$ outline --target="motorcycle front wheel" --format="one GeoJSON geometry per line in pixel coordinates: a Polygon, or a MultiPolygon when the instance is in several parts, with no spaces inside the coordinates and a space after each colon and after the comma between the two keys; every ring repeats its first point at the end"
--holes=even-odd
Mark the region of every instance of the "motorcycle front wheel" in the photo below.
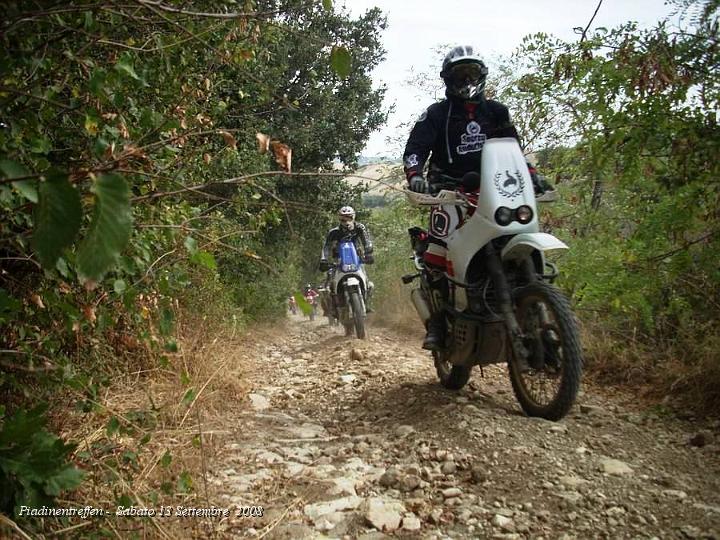
{"type": "Polygon", "coordinates": [[[365,339],[366,335],[365,326],[365,311],[358,291],[354,291],[350,293],[350,305],[352,312],[356,335],[358,339],[365,339]]]}
{"type": "Polygon", "coordinates": [[[527,363],[524,367],[512,356],[509,362],[509,372],[514,394],[527,415],[555,421],[564,417],[574,404],[579,388],[583,362],[578,329],[568,301],[558,289],[544,282],[535,282],[515,290],[513,296],[517,321],[522,331],[524,343],[530,353],[527,363]]]}

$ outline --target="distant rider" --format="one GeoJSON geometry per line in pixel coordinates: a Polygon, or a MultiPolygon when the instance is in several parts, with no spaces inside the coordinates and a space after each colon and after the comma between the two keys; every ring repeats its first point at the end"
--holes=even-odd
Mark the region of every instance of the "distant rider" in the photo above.
{"type": "MultiPolygon", "coordinates": [[[[447,182],[447,178],[440,179],[440,175],[452,177],[458,184],[465,173],[480,170],[481,151],[487,139],[503,137],[518,138],[518,133],[510,118],[508,108],[499,102],[485,98],[484,92],[488,70],[485,64],[470,46],[459,46],[454,48],[445,56],[440,74],[446,86],[446,99],[432,105],[420,115],[411,132],[403,155],[404,171],[411,190],[422,193],[435,192],[433,185],[439,182],[447,182]],[[429,157],[427,180],[423,177],[423,169],[429,157]]],[[[445,276],[447,248],[445,239],[457,226],[459,218],[448,214],[437,207],[431,210],[428,245],[423,257],[431,286],[444,301],[448,298],[448,282],[445,276]]],[[[436,351],[442,347],[445,331],[445,318],[442,312],[435,311],[428,323],[423,348],[436,351]]],[[[536,171],[528,165],[536,192],[541,195],[549,186],[542,187],[536,171]]]]}
{"type": "MultiPolygon", "coordinates": [[[[342,240],[352,240],[364,264],[374,264],[373,245],[367,226],[355,220],[356,213],[351,206],[343,206],[338,213],[339,225],[328,232],[321,252],[319,267],[320,271],[327,271],[326,286],[330,287],[334,272],[334,267],[330,261],[336,261],[339,256],[338,248],[342,240]]],[[[366,304],[366,310],[370,313],[370,309],[366,304]]]]}

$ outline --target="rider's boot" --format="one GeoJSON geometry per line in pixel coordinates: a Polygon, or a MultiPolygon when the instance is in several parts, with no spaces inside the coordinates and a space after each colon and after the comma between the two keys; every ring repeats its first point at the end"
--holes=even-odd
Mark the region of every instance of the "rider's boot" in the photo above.
{"type": "Polygon", "coordinates": [[[423,349],[434,351],[438,351],[442,349],[445,335],[445,315],[441,312],[434,312],[431,316],[426,325],[427,332],[422,345],[423,349]]]}

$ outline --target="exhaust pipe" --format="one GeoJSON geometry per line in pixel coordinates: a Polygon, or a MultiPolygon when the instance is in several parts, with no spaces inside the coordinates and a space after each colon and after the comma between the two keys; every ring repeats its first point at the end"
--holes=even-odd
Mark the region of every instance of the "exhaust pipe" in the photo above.
{"type": "Polygon", "coordinates": [[[430,318],[431,312],[428,300],[426,295],[421,288],[416,288],[411,291],[411,298],[414,306],[422,322],[426,325],[430,318]]]}

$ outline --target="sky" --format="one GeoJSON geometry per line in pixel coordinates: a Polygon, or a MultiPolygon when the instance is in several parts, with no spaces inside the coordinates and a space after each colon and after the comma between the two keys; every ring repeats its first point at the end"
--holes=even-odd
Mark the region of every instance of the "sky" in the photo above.
{"type": "MultiPolygon", "coordinates": [[[[358,16],[373,7],[378,6],[388,17],[388,26],[383,35],[383,45],[387,52],[385,60],[371,73],[376,85],[383,83],[388,87],[384,106],[395,105],[395,110],[382,130],[372,135],[363,153],[366,156],[386,156],[397,158],[398,149],[387,144],[386,137],[398,135],[398,124],[417,118],[424,109],[434,101],[433,96],[419,96],[417,90],[406,83],[412,67],[415,71],[427,71],[430,66],[438,79],[441,59],[435,51],[442,44],[473,45],[485,59],[509,54],[519,45],[524,36],[541,31],[568,40],[578,39],[572,28],[586,26],[597,6],[598,0],[336,0],[335,4],[344,5],[353,16],[358,16]]],[[[663,0],[604,0],[591,27],[603,26],[610,28],[631,20],[646,28],[673,11],[663,0]]]]}

